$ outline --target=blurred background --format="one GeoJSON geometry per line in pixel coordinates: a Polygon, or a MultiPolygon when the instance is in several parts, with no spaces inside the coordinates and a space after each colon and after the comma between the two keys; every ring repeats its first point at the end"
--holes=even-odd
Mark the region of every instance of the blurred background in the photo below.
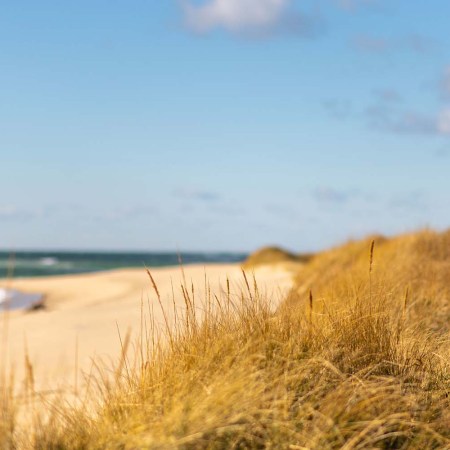
{"type": "Polygon", "coordinates": [[[297,251],[315,251],[351,238],[375,232],[389,234],[425,227],[446,228],[450,221],[450,36],[448,26],[450,3],[434,0],[419,3],[402,0],[307,0],[109,1],[104,0],[68,2],[42,0],[38,2],[2,2],[0,10],[0,248],[6,251],[25,249],[59,250],[248,252],[266,244],[278,244],[297,251]]]}

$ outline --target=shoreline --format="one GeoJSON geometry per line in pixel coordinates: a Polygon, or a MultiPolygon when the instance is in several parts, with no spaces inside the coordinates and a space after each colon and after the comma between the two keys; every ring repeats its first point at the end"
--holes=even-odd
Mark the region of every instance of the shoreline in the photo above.
{"type": "Polygon", "coordinates": [[[231,266],[233,265],[242,266],[244,262],[216,262],[201,263],[195,262],[189,263],[185,263],[181,265],[176,264],[152,266],[130,266],[116,267],[108,269],[101,269],[89,271],[76,272],[56,274],[30,275],[7,277],[0,277],[0,286],[15,280],[22,281],[29,281],[39,279],[56,278],[67,277],[84,276],[122,271],[135,270],[144,270],[149,269],[150,271],[164,269],[169,269],[174,270],[183,268],[196,267],[225,266],[231,266]]]}
{"type": "Polygon", "coordinates": [[[247,257],[247,253],[221,252],[185,252],[181,253],[171,252],[97,252],[93,251],[85,252],[62,252],[58,253],[49,251],[43,252],[17,252],[10,254],[0,253],[0,280],[11,278],[30,278],[46,276],[59,276],[91,273],[128,268],[144,268],[145,266],[153,268],[179,266],[181,261],[182,265],[199,264],[210,264],[215,263],[224,264],[242,263],[247,257]]]}
{"type": "MultiPolygon", "coordinates": [[[[153,288],[145,269],[127,268],[92,273],[25,278],[8,280],[9,288],[23,292],[41,292],[44,297],[45,307],[35,311],[12,310],[0,315],[0,324],[7,319],[7,344],[5,349],[0,346],[0,351],[6,354],[7,368],[12,367],[18,384],[23,383],[26,374],[24,364],[27,356],[33,367],[36,389],[40,391],[62,386],[67,389],[73,386],[75,377],[82,381],[83,375],[91,370],[93,358],[116,362],[120,354],[120,344],[118,330],[124,335],[130,330],[130,342],[137,342],[142,325],[141,310],[143,304],[153,311],[155,324],[159,327],[163,324],[164,318],[155,299],[153,288]]],[[[233,296],[238,294],[245,287],[240,264],[214,263],[210,264],[195,264],[183,266],[185,280],[189,286],[193,285],[198,302],[207,295],[208,289],[219,296],[226,292],[226,280],[229,279],[233,296]]],[[[174,305],[181,309],[185,307],[180,285],[184,282],[181,267],[149,268],[160,292],[163,305],[171,315],[174,305]]],[[[293,284],[289,270],[269,266],[245,272],[254,272],[261,292],[266,292],[273,300],[275,307],[293,284]]]]}

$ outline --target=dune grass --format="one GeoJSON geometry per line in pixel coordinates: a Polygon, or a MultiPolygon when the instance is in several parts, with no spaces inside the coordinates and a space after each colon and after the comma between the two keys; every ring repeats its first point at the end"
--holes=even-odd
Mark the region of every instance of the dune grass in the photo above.
{"type": "MultiPolygon", "coordinates": [[[[315,256],[298,274],[296,287],[277,310],[260,291],[250,274],[243,274],[244,288],[240,296],[231,296],[229,288],[221,295],[210,292],[206,299],[196,299],[194,290],[185,283],[183,292],[187,309],[160,331],[152,321],[151,307],[143,306],[142,339],[135,344],[136,361],[127,360],[128,336],[120,336],[124,355],[111,374],[100,368],[90,384],[89,398],[95,400],[74,408],[55,402],[43,418],[37,418],[27,430],[14,430],[15,405],[9,390],[3,389],[0,399],[0,448],[75,449],[265,449],[450,449],[450,348],[449,344],[450,308],[450,230],[442,234],[426,231],[391,239],[377,237],[343,246],[315,256]]],[[[149,275],[155,291],[153,308],[161,305],[157,286],[149,275]]]]}
{"type": "Polygon", "coordinates": [[[312,254],[305,253],[301,254],[295,254],[278,247],[264,247],[252,253],[244,262],[243,266],[246,270],[250,270],[256,266],[271,265],[279,263],[295,263],[300,264],[308,262],[312,258],[312,254]]]}

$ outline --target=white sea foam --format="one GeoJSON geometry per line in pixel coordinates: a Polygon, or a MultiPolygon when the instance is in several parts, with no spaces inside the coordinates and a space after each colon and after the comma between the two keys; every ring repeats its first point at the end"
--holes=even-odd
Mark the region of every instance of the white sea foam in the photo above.
{"type": "Polygon", "coordinates": [[[47,266],[52,266],[56,265],[59,261],[58,262],[58,258],[52,257],[44,257],[39,260],[40,265],[47,266]]]}

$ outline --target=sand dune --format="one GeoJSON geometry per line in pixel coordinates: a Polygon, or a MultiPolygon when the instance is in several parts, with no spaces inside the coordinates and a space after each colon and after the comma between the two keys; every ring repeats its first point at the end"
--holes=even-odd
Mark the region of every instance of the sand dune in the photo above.
{"type": "MultiPolygon", "coordinates": [[[[26,350],[33,366],[37,390],[61,388],[70,389],[76,383],[82,383],[84,373],[89,373],[92,366],[92,359],[115,360],[120,353],[119,328],[124,336],[130,330],[132,339],[140,336],[141,324],[141,301],[147,310],[152,304],[156,323],[163,324],[163,317],[147,274],[144,269],[127,269],[101,273],[41,278],[18,279],[11,281],[8,287],[26,292],[37,292],[45,295],[45,309],[33,312],[13,311],[0,315],[0,329],[3,335],[7,334],[6,344],[0,344],[1,363],[14,368],[17,383],[21,383],[25,376],[24,361],[26,350]]],[[[205,276],[212,291],[219,295],[223,292],[227,276],[230,280],[232,293],[236,296],[243,286],[243,277],[239,265],[195,265],[184,268],[187,285],[193,284],[196,298],[200,304],[205,295],[205,276]]],[[[182,274],[179,267],[153,269],[152,273],[168,311],[173,315],[173,297],[178,308],[185,304],[181,293],[182,274]]],[[[255,275],[260,289],[266,291],[276,304],[291,285],[291,275],[281,267],[265,267],[256,270],[255,275]]],[[[0,286],[4,288],[5,281],[0,286]]]]}

